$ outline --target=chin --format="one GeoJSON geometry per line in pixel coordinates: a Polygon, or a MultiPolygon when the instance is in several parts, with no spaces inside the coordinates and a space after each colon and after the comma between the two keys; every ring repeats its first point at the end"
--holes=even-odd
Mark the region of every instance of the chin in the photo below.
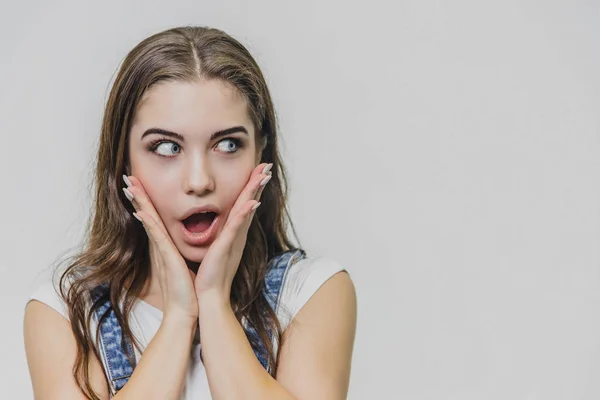
{"type": "Polygon", "coordinates": [[[183,244],[178,244],[177,248],[181,254],[187,261],[191,262],[200,263],[203,259],[205,255],[208,250],[208,246],[192,246],[186,243],[181,243],[183,244]]]}

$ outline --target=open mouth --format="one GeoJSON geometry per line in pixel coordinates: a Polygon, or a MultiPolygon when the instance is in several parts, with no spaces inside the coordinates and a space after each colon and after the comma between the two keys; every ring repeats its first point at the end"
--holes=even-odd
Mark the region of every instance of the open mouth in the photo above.
{"type": "Polygon", "coordinates": [[[217,214],[213,212],[207,212],[205,213],[197,213],[190,216],[182,221],[185,227],[189,232],[196,233],[201,233],[209,229],[209,228],[217,216],[217,214]]]}

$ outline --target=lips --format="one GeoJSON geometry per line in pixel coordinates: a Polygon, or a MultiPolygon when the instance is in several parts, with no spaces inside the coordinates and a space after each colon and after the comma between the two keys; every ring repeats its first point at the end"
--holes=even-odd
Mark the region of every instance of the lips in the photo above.
{"type": "Polygon", "coordinates": [[[182,221],[188,230],[193,233],[200,233],[208,229],[215,218],[216,218],[217,214],[213,212],[205,212],[193,214],[182,221]]]}
{"type": "Polygon", "coordinates": [[[217,232],[220,219],[218,208],[212,205],[204,205],[206,206],[196,207],[187,211],[181,221],[182,232],[184,241],[191,246],[197,246],[206,245],[213,241],[217,232]]]}
{"type": "Polygon", "coordinates": [[[215,206],[211,204],[206,204],[208,205],[194,207],[190,209],[186,212],[184,214],[180,219],[182,221],[194,215],[194,214],[207,213],[213,213],[218,215],[220,213],[218,208],[215,206]]]}
{"type": "Polygon", "coordinates": [[[197,246],[208,245],[215,239],[218,228],[220,217],[217,215],[206,229],[201,232],[193,232],[188,229],[183,221],[181,223],[181,227],[183,239],[188,245],[193,246],[197,246]]]}

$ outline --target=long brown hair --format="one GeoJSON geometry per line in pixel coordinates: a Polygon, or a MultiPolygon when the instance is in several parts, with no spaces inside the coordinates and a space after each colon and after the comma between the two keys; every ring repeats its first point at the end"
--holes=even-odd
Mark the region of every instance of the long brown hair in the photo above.
{"type": "Polygon", "coordinates": [[[297,238],[286,203],[288,189],[285,169],[278,150],[276,118],[270,94],[263,76],[255,60],[241,43],[220,30],[201,27],[179,27],[160,32],[145,39],[129,52],[118,71],[104,111],[95,170],[93,211],[86,225],[85,238],[76,255],[70,258],[68,266],[60,276],[60,293],[67,304],[71,324],[77,344],[77,355],[73,371],[74,379],[88,399],[99,399],[91,387],[88,367],[92,351],[100,359],[98,347],[90,334],[93,311],[99,305],[90,303],[89,294],[98,285],[107,284],[111,305],[123,304],[112,308],[122,328],[124,338],[140,348],[129,327],[129,315],[149,276],[150,262],[148,238],[142,226],[132,217],[133,208],[122,192],[122,175],[128,172],[127,142],[135,112],[142,96],[153,85],[162,81],[193,81],[199,79],[219,79],[235,87],[246,99],[249,114],[254,124],[262,162],[273,162],[272,178],[261,196],[263,206],[259,208],[251,224],[239,268],[232,284],[231,305],[239,322],[244,318],[257,332],[268,353],[271,375],[275,376],[279,357],[273,349],[273,341],[280,342],[282,331],[276,316],[263,295],[263,284],[268,262],[274,255],[297,248],[289,241],[286,231],[289,226],[297,238]],[[269,336],[269,332],[275,333],[273,340],[269,336]]]}

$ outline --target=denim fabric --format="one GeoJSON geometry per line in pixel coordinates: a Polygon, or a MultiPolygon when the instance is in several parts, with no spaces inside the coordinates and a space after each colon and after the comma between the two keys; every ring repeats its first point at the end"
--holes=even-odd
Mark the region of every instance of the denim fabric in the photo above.
{"type": "MultiPolygon", "coordinates": [[[[103,315],[109,312],[100,325],[99,340],[100,350],[111,387],[114,393],[123,387],[133,372],[133,368],[122,347],[123,339],[121,327],[118,322],[107,295],[108,291],[108,285],[103,285],[96,288],[92,293],[92,298],[94,302],[100,300],[101,302],[94,315],[97,324],[101,320],[103,315]],[[101,296],[105,296],[104,300],[101,296]]],[[[126,348],[135,360],[133,347],[129,341],[126,341],[126,348]]]]}
{"type": "MultiPolygon", "coordinates": [[[[282,285],[285,279],[289,267],[306,256],[304,250],[297,250],[293,251],[289,251],[274,257],[270,260],[267,272],[265,278],[265,285],[264,296],[271,307],[276,313],[278,309],[282,285]]],[[[271,367],[268,363],[268,352],[258,335],[256,331],[251,325],[244,323],[243,326],[247,336],[258,359],[267,371],[271,373],[271,367]]],[[[274,332],[269,332],[270,339],[273,340],[274,332]]]]}
{"type": "MultiPolygon", "coordinates": [[[[121,328],[117,320],[107,294],[109,285],[102,285],[92,291],[92,300],[101,302],[95,313],[96,322],[100,321],[105,312],[109,312],[102,322],[100,329],[99,344],[104,366],[108,376],[113,395],[126,384],[134,369],[122,347],[123,339],[121,328]]],[[[304,250],[296,249],[274,256],[269,262],[265,279],[265,286],[264,295],[269,305],[277,312],[280,300],[281,288],[286,276],[289,267],[298,261],[306,257],[304,250]]],[[[254,328],[247,323],[243,323],[243,327],[255,353],[258,359],[266,370],[271,372],[271,368],[267,361],[267,351],[254,328]]],[[[130,342],[126,340],[125,349],[134,357],[133,347],[130,342]]],[[[274,332],[269,332],[269,336],[272,340],[274,332]]]]}

